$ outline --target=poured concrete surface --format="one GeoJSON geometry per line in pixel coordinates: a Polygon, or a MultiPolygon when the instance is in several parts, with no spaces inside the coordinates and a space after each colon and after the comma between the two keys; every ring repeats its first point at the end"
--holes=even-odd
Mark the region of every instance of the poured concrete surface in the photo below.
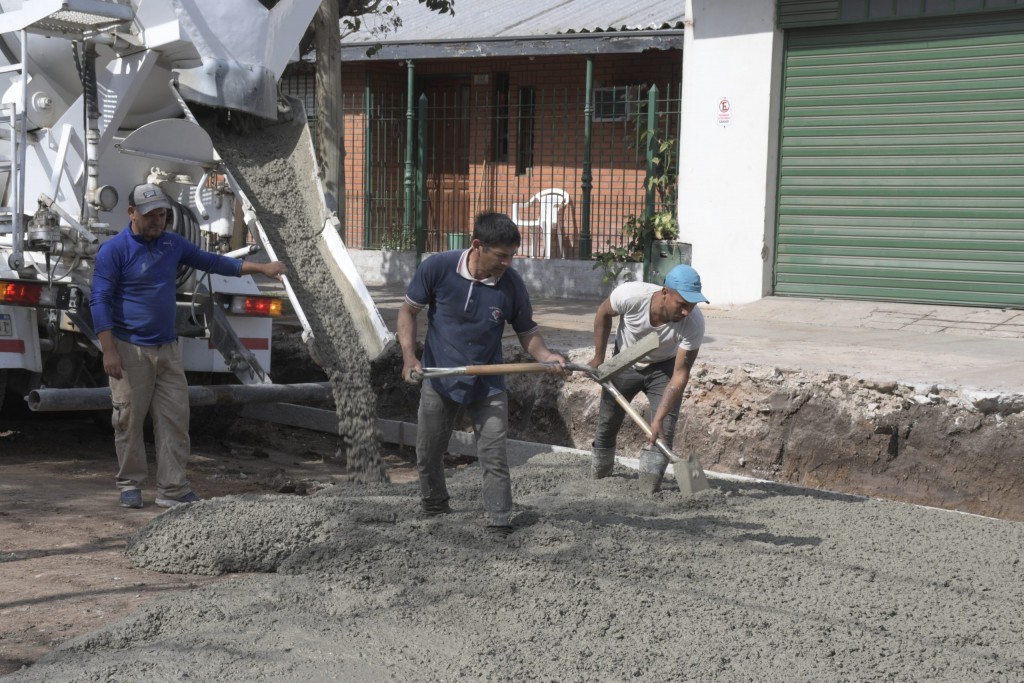
{"type": "Polygon", "coordinates": [[[156,601],[126,618],[68,643],[10,681],[154,680],[285,681],[339,680],[382,681],[495,680],[577,681],[756,680],[771,681],[956,680],[1024,681],[1024,584],[1020,580],[1024,528],[1021,524],[887,502],[758,484],[712,481],[712,489],[685,500],[670,481],[655,497],[639,496],[635,473],[618,468],[612,478],[591,482],[586,460],[570,453],[522,454],[513,472],[516,533],[501,541],[486,535],[479,497],[479,470],[472,468],[452,477],[453,514],[428,519],[419,515],[416,484],[336,487],[308,498],[227,497],[172,511],[153,520],[130,541],[129,557],[141,566],[174,572],[261,571],[156,601]]]}

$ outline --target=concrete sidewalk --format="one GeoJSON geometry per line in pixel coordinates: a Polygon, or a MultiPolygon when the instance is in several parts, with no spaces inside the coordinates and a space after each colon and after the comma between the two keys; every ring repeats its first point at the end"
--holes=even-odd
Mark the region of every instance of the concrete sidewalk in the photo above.
{"type": "MultiPolygon", "coordinates": [[[[834,300],[769,297],[750,304],[729,308],[700,305],[707,320],[707,335],[698,360],[721,365],[748,364],[811,372],[830,371],[867,380],[891,382],[920,387],[923,391],[932,386],[953,390],[1024,395],[1024,310],[959,307],[834,300]]],[[[593,348],[593,315],[601,299],[549,299],[533,294],[534,312],[550,347],[565,351],[593,348]]],[[[389,328],[393,330],[404,295],[404,287],[368,287],[389,328]]],[[[425,314],[419,317],[421,336],[425,323],[425,314]]]]}

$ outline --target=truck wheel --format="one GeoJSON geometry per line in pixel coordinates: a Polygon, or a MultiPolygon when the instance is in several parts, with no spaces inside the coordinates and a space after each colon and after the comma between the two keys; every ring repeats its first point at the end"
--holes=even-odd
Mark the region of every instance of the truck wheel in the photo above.
{"type": "Polygon", "coordinates": [[[7,370],[0,370],[0,414],[2,414],[4,402],[6,395],[7,378],[8,372],[7,370]]]}

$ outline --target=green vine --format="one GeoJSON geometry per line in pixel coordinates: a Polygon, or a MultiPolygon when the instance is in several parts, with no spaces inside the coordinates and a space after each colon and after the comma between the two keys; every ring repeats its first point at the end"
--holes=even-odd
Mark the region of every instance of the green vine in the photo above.
{"type": "Polygon", "coordinates": [[[648,245],[654,240],[672,240],[678,237],[677,200],[678,177],[675,164],[677,141],[671,137],[660,138],[655,131],[644,129],[640,136],[640,143],[645,146],[650,138],[654,141],[653,171],[647,182],[646,189],[652,189],[655,194],[655,210],[651,216],[631,214],[624,217],[622,231],[626,246],[613,247],[593,254],[595,260],[594,269],[603,268],[602,283],[616,282],[622,277],[627,280],[633,279],[632,271],[627,270],[627,264],[642,262],[648,245]]]}

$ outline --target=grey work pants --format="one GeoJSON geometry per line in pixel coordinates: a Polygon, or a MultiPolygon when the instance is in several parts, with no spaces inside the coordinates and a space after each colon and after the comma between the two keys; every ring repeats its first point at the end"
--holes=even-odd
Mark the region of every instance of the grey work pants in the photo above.
{"type": "MultiPolygon", "coordinates": [[[[614,385],[629,402],[641,391],[645,394],[650,405],[650,413],[645,417],[649,423],[657,411],[674,371],[675,357],[656,363],[642,369],[628,368],[616,375],[612,380],[614,385]]],[[[624,411],[608,391],[604,390],[601,397],[597,428],[593,442],[593,449],[615,449],[618,432],[626,415],[624,411]]],[[[662,425],[662,439],[668,447],[672,447],[679,410],[678,406],[666,416],[662,425]]]]}
{"type": "Polygon", "coordinates": [[[123,366],[122,379],[110,378],[113,408],[112,417],[119,468],[116,485],[122,490],[139,488],[147,478],[148,470],[143,434],[143,426],[147,413],[152,416],[156,448],[158,498],[178,499],[191,491],[185,472],[190,452],[188,387],[183,368],[181,347],[178,340],[157,346],[139,346],[114,338],[123,366]]]}
{"type": "Polygon", "coordinates": [[[449,500],[443,460],[455,422],[463,407],[467,412],[473,425],[478,457],[483,477],[483,503],[491,525],[505,526],[510,523],[512,512],[511,480],[506,451],[508,415],[507,393],[503,392],[466,405],[455,402],[435,392],[428,380],[423,382],[418,412],[418,424],[416,452],[422,502],[426,505],[441,505],[449,500]]]}

